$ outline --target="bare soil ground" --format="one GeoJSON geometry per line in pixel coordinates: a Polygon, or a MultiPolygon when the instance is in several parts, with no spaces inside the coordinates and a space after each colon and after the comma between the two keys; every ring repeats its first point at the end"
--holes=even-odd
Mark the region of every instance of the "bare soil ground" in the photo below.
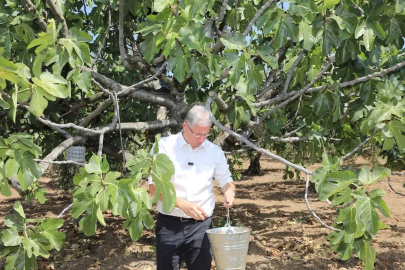
{"type": "MultiPolygon", "coordinates": [[[[347,261],[340,261],[330,249],[326,237],[329,231],[317,222],[308,211],[304,201],[305,181],[283,180],[284,164],[266,158],[261,159],[262,174],[254,176],[243,176],[242,180],[236,182],[237,188],[237,197],[236,206],[231,209],[231,220],[238,226],[246,226],[252,228],[246,270],[299,270],[303,269],[330,270],[345,270],[363,269],[361,262],[356,256],[347,261]]],[[[67,214],[63,229],[68,236],[62,250],[53,252],[51,258],[39,260],[40,269],[73,269],[77,270],[94,269],[104,269],[149,270],[156,269],[154,245],[155,239],[153,231],[145,230],[139,241],[132,242],[127,232],[121,229],[122,220],[110,215],[106,215],[107,228],[102,227],[94,237],[85,237],[79,229],[78,220],[73,220],[67,214]]],[[[379,232],[373,244],[377,251],[376,270],[405,270],[405,198],[396,194],[389,188],[388,181],[385,179],[371,187],[387,190],[387,194],[384,198],[392,214],[392,218],[382,220],[391,228],[379,232]]],[[[56,216],[73,201],[68,193],[56,189],[56,179],[42,178],[42,185],[48,189],[48,200],[43,206],[36,202],[22,203],[28,217],[37,217],[56,216]]],[[[336,213],[325,202],[319,202],[313,188],[310,188],[309,198],[311,206],[325,223],[332,225],[336,213]]],[[[222,205],[222,198],[219,187],[215,187],[217,206],[213,217],[214,227],[220,227],[224,222],[226,212],[222,205]]],[[[10,198],[0,197],[0,229],[4,228],[3,217],[12,212],[12,205],[19,197],[15,194],[10,198]]],[[[401,192],[405,193],[402,185],[405,181],[404,177],[393,176],[392,181],[394,188],[401,192]]],[[[366,162],[360,158],[355,162],[363,166],[366,162]]],[[[313,171],[320,165],[313,165],[309,169],[313,171]]],[[[0,261],[0,269],[4,268],[4,261],[0,261]]],[[[215,270],[214,262],[211,270],[215,270]]]]}

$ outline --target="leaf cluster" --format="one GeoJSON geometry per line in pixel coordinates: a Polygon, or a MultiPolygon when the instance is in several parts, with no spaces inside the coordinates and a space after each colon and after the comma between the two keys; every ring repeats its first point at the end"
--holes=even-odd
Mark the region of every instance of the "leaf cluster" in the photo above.
{"type": "Polygon", "coordinates": [[[37,269],[37,257],[47,258],[50,256],[49,251],[55,249],[59,251],[64,242],[66,237],[63,232],[58,231],[59,228],[63,226],[63,221],[58,218],[32,219],[27,219],[20,202],[16,201],[13,206],[14,210],[14,214],[10,216],[6,216],[4,223],[8,229],[6,229],[0,232],[0,259],[6,257],[5,264],[5,270],[22,270],[37,269]]]}

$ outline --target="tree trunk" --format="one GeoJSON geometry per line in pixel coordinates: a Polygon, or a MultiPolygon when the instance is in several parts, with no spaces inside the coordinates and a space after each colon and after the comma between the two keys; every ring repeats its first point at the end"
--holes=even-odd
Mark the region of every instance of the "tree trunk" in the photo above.
{"type": "Polygon", "coordinates": [[[247,170],[247,174],[259,174],[261,170],[260,161],[260,160],[262,153],[256,152],[252,152],[249,154],[250,160],[250,164],[248,169],[247,170]]]}

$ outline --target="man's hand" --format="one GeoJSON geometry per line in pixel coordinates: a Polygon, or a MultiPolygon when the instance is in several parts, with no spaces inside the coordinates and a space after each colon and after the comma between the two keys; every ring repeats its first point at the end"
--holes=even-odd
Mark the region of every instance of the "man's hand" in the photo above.
{"type": "Polygon", "coordinates": [[[224,207],[232,207],[234,206],[235,194],[235,187],[233,183],[227,183],[222,189],[224,196],[224,207]]]}
{"type": "Polygon", "coordinates": [[[179,198],[177,198],[176,206],[180,209],[187,215],[196,220],[205,220],[206,218],[206,213],[204,209],[198,205],[193,203],[191,203],[179,198]]]}

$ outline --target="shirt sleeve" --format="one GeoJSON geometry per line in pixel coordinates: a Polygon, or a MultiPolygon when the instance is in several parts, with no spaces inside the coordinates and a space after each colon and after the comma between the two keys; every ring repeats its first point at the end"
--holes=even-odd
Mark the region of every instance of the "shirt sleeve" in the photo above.
{"type": "Polygon", "coordinates": [[[229,166],[226,159],[225,154],[221,151],[223,150],[218,149],[218,154],[217,163],[214,172],[214,178],[218,181],[219,185],[221,188],[226,184],[229,182],[233,182],[231,175],[231,173],[229,170],[229,166]]]}

